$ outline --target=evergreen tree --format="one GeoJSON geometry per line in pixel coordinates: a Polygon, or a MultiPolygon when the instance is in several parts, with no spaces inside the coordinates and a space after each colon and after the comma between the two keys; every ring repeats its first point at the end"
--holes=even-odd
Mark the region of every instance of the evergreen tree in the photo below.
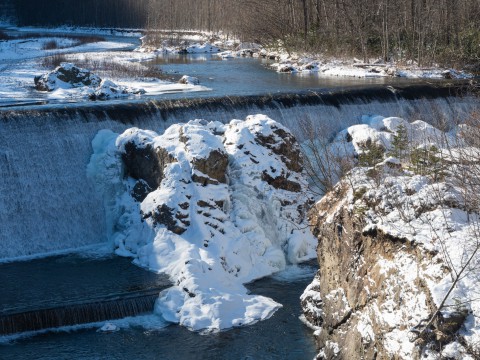
{"type": "Polygon", "coordinates": [[[379,162],[383,161],[385,151],[383,147],[370,140],[366,140],[368,141],[363,144],[359,144],[361,151],[358,157],[359,165],[363,167],[372,167],[379,163],[379,162]]]}
{"type": "Polygon", "coordinates": [[[401,123],[397,128],[396,134],[393,136],[392,145],[392,149],[390,155],[399,159],[402,160],[406,158],[408,147],[408,135],[406,127],[401,123]]]}

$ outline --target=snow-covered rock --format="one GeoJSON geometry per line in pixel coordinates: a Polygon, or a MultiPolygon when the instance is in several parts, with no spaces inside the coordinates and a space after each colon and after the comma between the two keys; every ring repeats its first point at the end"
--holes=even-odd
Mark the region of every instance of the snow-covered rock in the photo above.
{"type": "Polygon", "coordinates": [[[180,50],[178,52],[191,54],[202,53],[216,53],[221,51],[221,49],[207,42],[202,44],[198,43],[190,45],[180,50]]]}
{"type": "Polygon", "coordinates": [[[108,79],[103,79],[86,69],[80,68],[70,63],[63,63],[53,71],[40,76],[35,77],[34,81],[36,89],[40,91],[47,91],[51,92],[56,91],[60,92],[65,89],[74,89],[78,90],[79,96],[88,98],[91,100],[105,100],[133,95],[145,94],[146,90],[119,85],[108,79]]]}
{"type": "Polygon", "coordinates": [[[123,97],[131,95],[138,95],[145,94],[145,90],[118,85],[111,80],[103,79],[100,84],[94,91],[90,93],[89,98],[92,100],[106,100],[110,99],[123,97]]]}
{"type": "Polygon", "coordinates": [[[175,286],[161,293],[155,311],[169,321],[179,323],[191,329],[212,331],[250,324],[270,317],[281,305],[266,297],[249,294],[243,284],[284,269],[287,263],[296,263],[315,256],[315,240],[306,225],[305,215],[309,204],[307,185],[304,177],[299,146],[286,128],[263,115],[250,116],[244,121],[234,120],[227,124],[198,120],[171,126],[162,136],[147,130],[132,128],[119,135],[106,130],[99,133],[93,141],[94,154],[89,165],[89,175],[104,195],[110,229],[110,238],[117,254],[134,257],[136,263],[152,270],[169,274],[175,286]]]}
{"type": "Polygon", "coordinates": [[[185,84],[198,85],[200,82],[198,78],[196,77],[185,75],[178,81],[181,84],[185,84]]]}
{"type": "Polygon", "coordinates": [[[96,75],[91,73],[89,70],[77,67],[70,63],[62,63],[62,64],[50,72],[34,78],[35,88],[40,91],[53,91],[59,88],[64,88],[64,89],[87,86],[90,87],[95,87],[99,86],[102,80],[96,75]]]}
{"type": "Polygon", "coordinates": [[[480,238],[478,230],[480,225],[478,201],[478,158],[469,156],[472,152],[463,152],[463,157],[457,156],[459,149],[471,149],[462,131],[455,138],[419,121],[410,124],[399,118],[365,117],[365,124],[351,127],[341,134],[345,140],[347,134],[352,154],[360,155],[364,150],[361,143],[381,144],[386,154],[376,166],[356,167],[330,192],[318,202],[310,214],[314,232],[318,238],[318,256],[320,268],[312,284],[304,293],[302,300],[306,320],[322,330],[318,332],[319,358],[362,358],[435,359],[445,355],[451,358],[474,358],[479,352],[480,335],[478,289],[480,255],[477,251],[480,238]],[[401,125],[407,130],[410,149],[416,157],[416,149],[425,149],[425,144],[436,146],[438,159],[429,163],[429,156],[423,159],[420,167],[412,165],[411,160],[400,160],[387,155],[392,149],[392,138],[401,125]],[[334,354],[332,343],[338,344],[338,354],[334,354]]]}
{"type": "Polygon", "coordinates": [[[102,327],[97,330],[97,332],[101,332],[108,333],[115,332],[120,330],[119,327],[114,324],[110,323],[111,322],[106,322],[102,327]]]}

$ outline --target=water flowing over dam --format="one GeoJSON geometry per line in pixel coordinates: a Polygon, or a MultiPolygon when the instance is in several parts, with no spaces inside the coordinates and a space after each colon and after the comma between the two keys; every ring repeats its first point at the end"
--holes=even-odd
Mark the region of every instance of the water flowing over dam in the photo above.
{"type": "Polygon", "coordinates": [[[410,85],[399,87],[384,86],[328,91],[311,91],[287,94],[172,100],[161,100],[58,105],[51,105],[47,107],[5,108],[0,110],[0,190],[2,197],[0,204],[0,260],[62,251],[106,242],[107,228],[102,199],[87,178],[86,167],[92,153],[91,141],[99,130],[108,128],[119,133],[130,127],[147,128],[160,133],[171,124],[197,118],[226,122],[232,119],[242,119],[250,114],[263,113],[280,122],[295,132],[298,124],[305,120],[326,128],[326,137],[342,128],[359,122],[363,114],[404,117],[409,120],[421,119],[433,123],[444,118],[463,119],[470,115],[479,102],[475,97],[462,96],[457,86],[410,85]]]}
{"type": "Polygon", "coordinates": [[[2,295],[0,299],[0,336],[30,331],[34,331],[122,318],[142,314],[151,314],[159,292],[171,285],[168,276],[151,272],[133,265],[129,259],[117,257],[88,258],[70,255],[35,260],[21,263],[10,263],[0,264],[0,282],[2,286],[2,295]]]}

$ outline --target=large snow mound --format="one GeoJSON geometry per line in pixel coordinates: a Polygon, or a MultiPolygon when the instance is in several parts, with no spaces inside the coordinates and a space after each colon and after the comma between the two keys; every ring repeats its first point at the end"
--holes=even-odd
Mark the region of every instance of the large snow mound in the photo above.
{"type": "Polygon", "coordinates": [[[300,150],[294,138],[286,128],[263,115],[248,116],[245,121],[233,120],[228,124],[198,120],[171,126],[161,136],[152,131],[132,128],[119,135],[107,130],[99,132],[92,144],[94,152],[88,170],[90,177],[104,195],[111,240],[117,254],[133,257],[138,265],[169,274],[175,286],[161,293],[154,310],[169,321],[179,323],[193,330],[214,331],[253,323],[270,317],[281,305],[266,297],[249,294],[243,284],[285,269],[286,263],[295,263],[315,257],[316,242],[307,225],[305,213],[310,202],[303,172],[300,150]]]}

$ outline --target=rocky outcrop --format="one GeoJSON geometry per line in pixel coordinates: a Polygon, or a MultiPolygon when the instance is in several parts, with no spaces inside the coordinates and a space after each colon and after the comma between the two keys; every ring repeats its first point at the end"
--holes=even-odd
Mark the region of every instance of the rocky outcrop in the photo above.
{"type": "Polygon", "coordinates": [[[86,69],[80,68],[70,63],[62,63],[62,64],[50,72],[40,76],[36,76],[34,79],[35,87],[38,91],[52,91],[58,88],[73,87],[80,87],[84,86],[93,87],[98,87],[102,80],[101,78],[86,69]]]}
{"type": "Polygon", "coordinates": [[[427,346],[438,351],[453,340],[465,320],[467,313],[461,311],[455,315],[450,315],[451,323],[445,327],[446,322],[439,317],[428,331],[428,336],[411,343],[416,328],[434,314],[436,307],[428,282],[438,282],[450,272],[442,264],[441,257],[435,251],[431,252],[409,240],[366,227],[366,204],[353,206],[349,198],[353,190],[344,182],[320,201],[311,212],[311,222],[319,242],[317,251],[320,267],[316,279],[316,286],[305,293],[301,301],[308,322],[322,329],[317,339],[320,350],[319,359],[419,359],[427,346]],[[431,277],[432,262],[437,264],[436,277],[431,277]]]}
{"type": "Polygon", "coordinates": [[[287,263],[297,263],[315,257],[315,241],[307,226],[305,213],[311,204],[304,173],[292,161],[299,154],[299,147],[287,129],[264,115],[248,116],[245,121],[233,120],[227,124],[197,120],[171,126],[161,135],[152,131],[132,128],[117,136],[102,131],[94,141],[96,152],[92,158],[96,164],[105,165],[105,173],[94,172],[105,195],[112,226],[111,240],[117,254],[134,257],[136,262],[155,271],[169,273],[175,285],[161,294],[156,304],[156,311],[169,321],[177,322],[195,330],[205,329],[211,331],[250,324],[269,317],[281,306],[274,301],[262,296],[250,294],[243,284],[284,269],[287,263]],[[298,191],[277,187],[262,178],[263,173],[272,178],[281,176],[298,191]]]}
{"type": "Polygon", "coordinates": [[[179,235],[183,234],[191,223],[190,210],[205,217],[205,223],[215,231],[224,232],[222,222],[210,215],[215,212],[223,211],[224,205],[230,201],[229,197],[221,196],[229,180],[227,174],[235,170],[238,166],[247,167],[251,177],[259,182],[258,189],[268,186],[284,192],[281,203],[285,208],[297,205],[297,210],[287,212],[292,215],[291,221],[301,221],[310,203],[306,194],[306,184],[303,178],[302,158],[299,146],[292,134],[280,125],[270,120],[266,122],[255,122],[252,116],[248,130],[244,128],[243,122],[225,126],[219,123],[210,123],[200,120],[170,128],[165,135],[156,136],[150,131],[133,128],[124,133],[119,147],[126,177],[136,180],[129,194],[138,202],[148,204],[141,208],[141,218],[152,222],[154,226],[163,226],[168,230],[179,235]],[[190,185],[220,189],[217,194],[211,190],[205,191],[205,196],[199,190],[195,204],[190,204],[190,200],[195,196],[190,185]],[[167,174],[171,168],[182,167],[182,171],[175,170],[174,175],[176,186],[171,188],[172,175],[167,174]],[[154,199],[163,191],[170,193],[177,192],[175,196],[169,195],[169,199],[154,199]],[[299,203],[289,198],[295,193],[306,199],[307,203],[299,203]],[[236,138],[240,130],[250,135],[236,138]],[[168,181],[168,186],[161,184],[168,181]]]}
{"type": "MultiPolygon", "coordinates": [[[[473,150],[469,148],[468,157],[459,163],[454,157],[462,140],[456,138],[442,164],[443,175],[439,177],[436,162],[429,171],[415,169],[410,163],[395,158],[377,159],[373,164],[355,168],[314,206],[310,213],[310,222],[318,241],[317,255],[319,264],[318,274],[302,296],[301,301],[306,321],[318,330],[316,334],[320,359],[476,359],[480,353],[479,340],[480,326],[473,320],[480,312],[476,299],[479,266],[470,264],[480,262],[478,242],[478,204],[475,199],[478,192],[476,185],[468,188],[469,197],[465,199],[466,186],[455,173],[470,166],[473,150]]],[[[358,154],[364,141],[381,139],[387,151],[391,151],[388,128],[395,130],[394,124],[401,123],[401,119],[379,118],[373,120],[370,125],[357,125],[349,128],[350,142],[358,154]]],[[[409,142],[418,144],[439,131],[418,122],[404,125],[409,130],[409,142]],[[413,130],[421,125],[428,130],[420,134],[413,130]]],[[[445,134],[442,138],[450,141],[445,134]]]]}

